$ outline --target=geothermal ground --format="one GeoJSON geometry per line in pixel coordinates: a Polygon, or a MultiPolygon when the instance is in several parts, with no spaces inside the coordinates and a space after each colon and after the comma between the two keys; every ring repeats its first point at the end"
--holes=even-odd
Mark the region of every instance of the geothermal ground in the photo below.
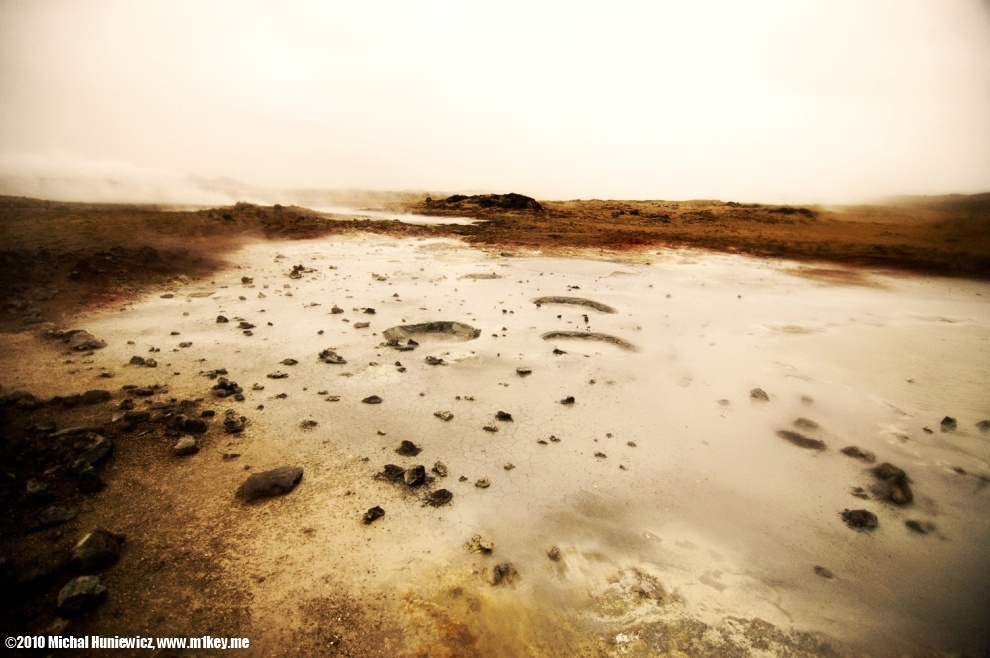
{"type": "Polygon", "coordinates": [[[100,277],[123,277],[111,256],[103,276],[90,257],[63,286],[28,287],[10,306],[0,357],[5,435],[2,543],[5,635],[249,637],[247,655],[436,656],[879,655],[980,655],[988,649],[985,621],[990,605],[990,450],[986,374],[990,369],[990,284],[981,281],[661,247],[568,252],[475,245],[434,235],[391,236],[351,232],[300,240],[242,239],[208,263],[176,250],[177,273],[145,251],[145,273],[129,289],[99,290],[100,277]],[[107,591],[67,601],[62,587],[82,575],[97,575],[107,591]],[[93,528],[107,529],[112,545],[94,558],[73,547],[93,528]]]}

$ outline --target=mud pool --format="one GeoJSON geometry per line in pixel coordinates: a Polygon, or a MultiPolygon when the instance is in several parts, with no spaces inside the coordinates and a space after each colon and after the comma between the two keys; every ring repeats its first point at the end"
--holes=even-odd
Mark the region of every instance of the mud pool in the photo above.
{"type": "Polygon", "coordinates": [[[797,646],[821,637],[876,653],[944,649],[987,650],[985,619],[990,608],[990,435],[975,426],[990,415],[990,285],[981,282],[866,273],[852,286],[830,277],[798,276],[804,265],[690,251],[652,252],[638,262],[497,255],[448,240],[405,240],[360,235],[312,241],[251,244],[231,257],[231,267],[208,280],[181,281],[122,308],[79,318],[75,324],[109,343],[85,364],[39,369],[18,361],[7,368],[9,382],[43,395],[90,387],[101,368],[116,372],[112,385],[164,383],[174,398],[192,397],[248,417],[247,430],[235,437],[218,434],[178,467],[212,474],[199,494],[231,498],[230,529],[238,549],[226,558],[231,575],[249,582],[258,629],[305,623],[306,603],[338,590],[398,617],[409,633],[399,643],[468,643],[482,655],[567,655],[596,646],[616,655],[654,655],[679,634],[709,648],[797,646]],[[304,467],[302,484],[284,497],[249,506],[235,504],[232,487],[248,466],[257,471],[287,464],[304,467]],[[875,485],[869,464],[839,452],[852,444],[906,470],[915,499],[907,506],[852,493],[875,485]],[[449,489],[454,500],[442,507],[425,506],[423,492],[375,477],[386,464],[432,466],[440,460],[448,469],[424,489],[449,489]],[[390,327],[452,321],[481,331],[478,337],[419,332],[408,352],[387,345],[382,333],[390,327]],[[220,368],[244,388],[245,401],[211,399],[212,380],[200,373],[220,368]],[[870,533],[847,528],[839,513],[857,507],[876,513],[880,525],[870,533]],[[518,574],[509,584],[490,585],[492,566],[509,562],[518,574]],[[778,431],[796,431],[826,445],[814,451],[780,438],[778,431]],[[154,347],[157,370],[125,365],[154,347]],[[474,534],[494,542],[492,555],[467,550],[474,534]],[[415,458],[395,453],[402,439],[423,448],[415,458]],[[329,347],[347,361],[329,365],[316,356],[329,347]],[[361,515],[378,504],[385,516],[365,526],[361,515]],[[550,300],[582,298],[617,311],[550,300]],[[944,416],[957,419],[956,431],[941,431],[944,416]],[[910,519],[931,530],[921,535],[904,524],[910,519]]]}

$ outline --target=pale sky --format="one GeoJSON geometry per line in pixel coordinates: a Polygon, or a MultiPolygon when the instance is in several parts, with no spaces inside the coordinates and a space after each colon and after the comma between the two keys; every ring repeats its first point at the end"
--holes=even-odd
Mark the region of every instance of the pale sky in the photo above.
{"type": "Polygon", "coordinates": [[[675,2],[434,1],[0,0],[0,191],[60,196],[197,201],[190,177],[231,178],[262,187],[516,191],[543,199],[598,198],[716,199],[779,202],[848,202],[891,195],[990,191],[990,3],[982,0],[686,0],[675,2]]]}

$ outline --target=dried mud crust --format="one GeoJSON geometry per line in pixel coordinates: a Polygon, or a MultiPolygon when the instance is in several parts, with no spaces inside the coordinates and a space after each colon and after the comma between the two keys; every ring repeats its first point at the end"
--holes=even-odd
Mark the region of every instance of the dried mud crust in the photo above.
{"type": "Polygon", "coordinates": [[[432,335],[465,340],[473,340],[480,336],[481,331],[469,325],[453,321],[435,321],[425,323],[401,325],[386,329],[382,334],[386,341],[393,342],[412,338],[432,335]]]}

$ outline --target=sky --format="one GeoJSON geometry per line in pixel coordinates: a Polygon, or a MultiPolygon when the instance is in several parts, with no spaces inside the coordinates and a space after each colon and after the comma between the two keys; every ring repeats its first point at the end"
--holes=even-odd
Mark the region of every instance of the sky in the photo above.
{"type": "Polygon", "coordinates": [[[570,2],[539,0],[487,2],[179,0],[0,0],[0,193],[80,200],[219,202],[202,181],[230,178],[256,187],[517,192],[543,199],[707,199],[802,203],[848,203],[900,194],[974,193],[990,190],[990,0],[721,0],[570,2]]]}

